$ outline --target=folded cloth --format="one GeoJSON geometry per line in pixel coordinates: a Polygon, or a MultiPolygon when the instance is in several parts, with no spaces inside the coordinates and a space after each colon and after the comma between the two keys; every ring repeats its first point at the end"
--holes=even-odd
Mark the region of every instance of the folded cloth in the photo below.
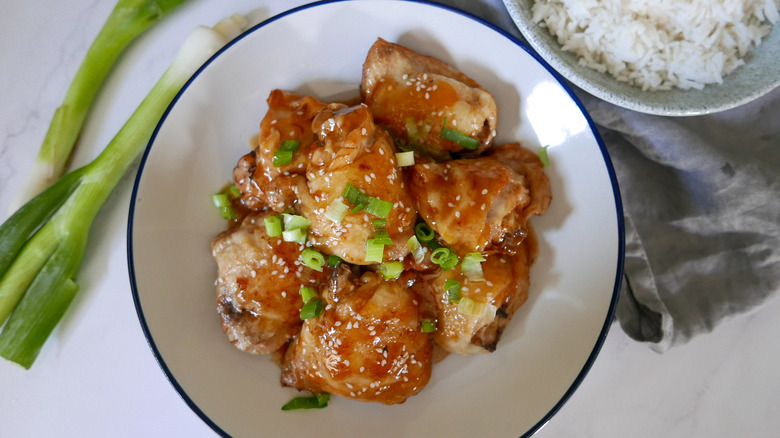
{"type": "MultiPolygon", "coordinates": [[[[758,308],[769,299],[780,294],[780,89],[742,107],[712,115],[681,118],[660,117],[633,112],[602,101],[569,84],[575,91],[596,124],[613,162],[623,202],[626,232],[626,259],[622,291],[616,314],[621,327],[631,337],[660,352],[685,342],[697,335],[711,332],[719,323],[758,308]]],[[[439,2],[474,14],[524,41],[501,0],[443,0],[439,2]]]]}
{"type": "Polygon", "coordinates": [[[756,308],[780,292],[780,88],[743,107],[716,114],[686,118],[673,118],[645,115],[616,107],[579,91],[579,95],[596,123],[613,162],[622,195],[626,228],[626,255],[624,287],[616,314],[624,331],[633,338],[648,343],[658,352],[683,343],[695,335],[710,332],[718,323],[756,308]]]}

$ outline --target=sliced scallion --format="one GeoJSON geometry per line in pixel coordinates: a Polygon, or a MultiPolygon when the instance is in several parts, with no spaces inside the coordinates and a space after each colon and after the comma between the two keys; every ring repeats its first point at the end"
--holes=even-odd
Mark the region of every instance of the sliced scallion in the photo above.
{"type": "Polygon", "coordinates": [[[328,255],[328,267],[332,267],[331,268],[335,267],[341,263],[342,259],[339,257],[335,255],[328,255]]]}
{"type": "Polygon", "coordinates": [[[348,206],[338,199],[337,199],[331,203],[326,211],[325,216],[330,220],[335,223],[340,224],[346,215],[349,210],[348,206]]]}
{"type": "Polygon", "coordinates": [[[300,319],[303,320],[319,317],[322,311],[323,307],[321,299],[316,299],[310,301],[303,305],[300,311],[300,319]]]}
{"type": "Polygon", "coordinates": [[[327,407],[330,398],[330,394],[324,393],[318,393],[313,396],[307,397],[298,397],[294,398],[284,405],[281,409],[285,411],[303,409],[319,409],[327,407]]]}
{"type": "Polygon", "coordinates": [[[301,252],[300,257],[302,262],[308,267],[317,271],[322,272],[324,266],[326,262],[325,258],[322,254],[315,250],[310,248],[306,248],[301,252]]]}
{"type": "Polygon", "coordinates": [[[431,333],[436,331],[436,325],[435,321],[429,320],[422,320],[421,323],[421,331],[424,333],[431,333]]]}
{"type": "Polygon", "coordinates": [[[292,162],[294,152],[292,151],[278,150],[274,152],[273,159],[273,166],[281,166],[292,162]]]}
{"type": "Polygon", "coordinates": [[[428,243],[433,241],[435,234],[433,230],[427,223],[423,222],[419,222],[415,227],[415,234],[418,240],[423,243],[428,243]]]}
{"type": "Polygon", "coordinates": [[[304,286],[300,288],[300,293],[303,303],[305,304],[316,298],[317,298],[318,294],[316,290],[315,289],[311,287],[304,286]]]}
{"type": "Polygon", "coordinates": [[[307,229],[310,226],[311,222],[303,216],[286,213],[283,213],[282,216],[284,223],[284,230],[291,230],[301,228],[307,229]]]}
{"type": "Polygon", "coordinates": [[[546,167],[550,165],[548,153],[547,150],[549,146],[544,146],[539,148],[538,150],[538,154],[542,165],[546,167]]]}
{"type": "Polygon", "coordinates": [[[373,239],[376,243],[380,243],[384,245],[392,245],[393,243],[392,239],[390,239],[387,229],[383,227],[377,227],[375,230],[375,235],[373,239]]]}
{"type": "Polygon", "coordinates": [[[397,161],[399,167],[404,167],[411,166],[415,164],[415,157],[413,151],[407,151],[405,152],[401,152],[395,153],[395,157],[397,161]]]}
{"type": "Polygon", "coordinates": [[[452,141],[467,149],[473,150],[478,148],[481,143],[480,141],[461,132],[450,128],[446,128],[446,123],[447,119],[445,116],[440,135],[440,137],[447,140],[452,141]]]}
{"type": "Polygon", "coordinates": [[[489,320],[494,318],[497,310],[495,306],[489,303],[474,300],[467,297],[463,297],[458,304],[458,312],[465,315],[475,316],[481,319],[489,320]]]}
{"type": "Polygon", "coordinates": [[[412,236],[407,242],[407,246],[408,246],[413,256],[416,263],[422,263],[425,257],[426,250],[420,243],[417,236],[412,236]]]}
{"type": "Polygon", "coordinates": [[[282,232],[282,236],[284,241],[297,243],[303,245],[306,241],[307,233],[306,229],[300,228],[296,228],[292,230],[286,230],[282,232]]]}
{"type": "Polygon", "coordinates": [[[369,197],[368,203],[365,207],[366,212],[367,212],[381,218],[386,219],[392,209],[393,205],[392,203],[375,197],[369,197]]]}
{"type": "Polygon", "coordinates": [[[448,295],[448,301],[451,303],[459,303],[461,300],[461,286],[460,282],[448,278],[445,282],[445,290],[448,295]]]}
{"type": "Polygon", "coordinates": [[[456,266],[459,260],[457,254],[449,248],[444,247],[440,247],[433,250],[431,257],[431,261],[435,264],[439,265],[443,270],[448,270],[456,266]]]}
{"type": "Polygon", "coordinates": [[[379,267],[380,273],[385,279],[396,279],[400,276],[403,271],[403,263],[399,261],[392,261],[388,262],[381,263],[379,267]]]}
{"type": "Polygon", "coordinates": [[[472,281],[485,281],[485,279],[481,263],[486,260],[481,253],[475,252],[465,254],[461,265],[461,269],[467,278],[472,281]]]}
{"type": "Polygon", "coordinates": [[[278,216],[270,216],[265,218],[264,217],[264,222],[266,233],[269,237],[277,237],[282,235],[282,219],[278,216]]]}
{"type": "Polygon", "coordinates": [[[368,200],[368,196],[366,195],[349,182],[343,191],[342,196],[349,202],[354,205],[362,204],[363,205],[367,204],[368,200]]]}
{"type": "Polygon", "coordinates": [[[383,259],[384,253],[384,244],[374,241],[374,239],[369,239],[366,244],[366,251],[365,260],[369,262],[374,262],[381,263],[383,259]]]}

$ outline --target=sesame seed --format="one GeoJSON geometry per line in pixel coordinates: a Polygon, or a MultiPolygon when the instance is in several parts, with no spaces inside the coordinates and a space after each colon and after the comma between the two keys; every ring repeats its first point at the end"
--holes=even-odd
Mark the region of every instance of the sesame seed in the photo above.
{"type": "Polygon", "coordinates": [[[489,281],[486,281],[486,285],[490,287],[492,287],[494,285],[491,281],[487,280],[489,281]]]}
{"type": "Polygon", "coordinates": [[[481,192],[482,195],[483,193],[483,195],[488,193],[488,190],[487,189],[483,189],[481,192]]]}
{"type": "Polygon", "coordinates": [[[286,291],[282,291],[281,294],[282,297],[286,298],[287,294],[286,295],[286,291]]]}

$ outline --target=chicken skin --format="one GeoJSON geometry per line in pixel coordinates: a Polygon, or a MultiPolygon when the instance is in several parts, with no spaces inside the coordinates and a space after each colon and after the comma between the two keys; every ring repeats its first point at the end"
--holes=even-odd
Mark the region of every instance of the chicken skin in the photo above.
{"type": "Polygon", "coordinates": [[[342,267],[321,293],[325,308],[319,317],[306,320],[299,336],[294,339],[285,354],[282,367],[282,383],[287,386],[318,393],[326,392],[360,400],[390,404],[402,403],[409,397],[419,392],[430,380],[432,346],[430,334],[421,332],[418,302],[402,280],[387,281],[372,272],[367,272],[357,279],[347,267],[342,267]]]}
{"type": "Polygon", "coordinates": [[[485,281],[472,281],[465,276],[459,267],[446,271],[441,269],[431,272],[419,273],[418,280],[412,288],[436,314],[437,330],[433,333],[436,344],[448,352],[461,354],[480,353],[488,353],[494,351],[503,331],[516,311],[528,299],[529,279],[529,269],[532,262],[531,242],[525,241],[513,255],[488,254],[482,265],[485,281]],[[476,315],[460,311],[459,304],[450,302],[448,293],[444,286],[447,279],[460,282],[462,297],[472,300],[485,310],[476,315]]]}
{"type": "Polygon", "coordinates": [[[497,120],[497,109],[494,97],[472,79],[440,60],[420,54],[400,45],[388,42],[379,38],[369,50],[363,69],[361,92],[364,101],[372,111],[377,124],[386,127],[399,145],[413,148],[436,159],[449,159],[452,154],[470,153],[476,155],[488,148],[495,135],[497,120]],[[444,126],[478,140],[478,144],[469,150],[457,142],[442,138],[440,134],[444,126]]]}
{"type": "Polygon", "coordinates": [[[267,207],[277,212],[281,212],[291,207],[296,200],[294,188],[305,173],[310,150],[316,145],[316,137],[311,128],[313,118],[326,108],[336,109],[345,106],[341,104],[326,104],[310,96],[303,96],[280,90],[273,90],[267,100],[269,109],[261,122],[255,149],[240,159],[234,171],[233,177],[234,183],[241,191],[243,203],[253,210],[260,210],[267,207]],[[274,155],[285,141],[293,141],[300,142],[289,164],[274,165],[274,155]]]}
{"type": "Polygon", "coordinates": [[[300,331],[301,323],[299,314],[302,302],[299,292],[302,286],[317,286],[328,274],[325,270],[318,272],[302,265],[299,260],[301,246],[266,234],[264,219],[269,213],[251,213],[237,226],[219,234],[213,241],[211,247],[218,268],[217,291],[217,308],[222,320],[223,329],[232,343],[241,350],[257,354],[268,354],[278,349],[300,331]]]}
{"type": "Polygon", "coordinates": [[[495,98],[474,80],[444,62],[379,38],[371,47],[364,62],[359,104],[326,103],[314,98],[276,89],[270,92],[254,150],[237,160],[232,179],[241,197],[230,187],[234,211],[228,229],[212,240],[211,249],[217,265],[217,309],[229,341],[239,349],[253,354],[272,354],[282,368],[281,385],[318,394],[327,393],[362,401],[399,405],[422,390],[431,378],[432,364],[448,354],[492,353],[514,313],[528,300],[530,267],[536,254],[529,217],[546,213],[551,201],[551,186],[538,155],[517,144],[493,145],[498,120],[495,98]]]}
{"type": "Polygon", "coordinates": [[[324,110],[314,119],[313,128],[318,136],[320,146],[312,151],[306,173],[308,184],[307,188],[299,186],[300,213],[311,221],[309,237],[313,245],[324,252],[336,255],[350,263],[361,265],[375,263],[366,261],[366,242],[375,236],[376,228],[373,221],[381,218],[364,210],[352,213],[353,205],[349,205],[350,209],[338,224],[324,215],[335,201],[347,203],[342,196],[346,185],[350,184],[365,194],[391,203],[392,207],[386,219],[385,227],[394,244],[384,247],[384,260],[402,260],[409,252],[406,242],[413,235],[416,213],[397,164],[393,142],[385,130],[375,125],[370,112],[364,105],[336,111],[324,110]]]}
{"type": "Polygon", "coordinates": [[[551,201],[550,186],[538,156],[524,149],[518,143],[494,148],[486,155],[478,158],[454,160],[440,163],[416,164],[410,171],[409,179],[412,193],[420,215],[439,235],[442,241],[460,255],[472,252],[482,252],[494,244],[494,248],[502,247],[508,252],[526,236],[526,221],[531,214],[543,214],[551,201]]]}

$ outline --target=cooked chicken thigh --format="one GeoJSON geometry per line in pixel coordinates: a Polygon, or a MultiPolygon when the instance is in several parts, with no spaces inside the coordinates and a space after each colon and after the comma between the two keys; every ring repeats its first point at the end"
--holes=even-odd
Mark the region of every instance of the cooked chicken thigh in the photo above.
{"type": "Polygon", "coordinates": [[[369,271],[356,279],[347,267],[342,267],[322,293],[325,307],[320,316],[306,320],[299,336],[293,340],[284,357],[282,379],[284,385],[317,393],[325,392],[355,399],[390,404],[402,403],[409,397],[417,393],[428,383],[431,373],[431,359],[432,345],[430,335],[421,331],[418,302],[402,280],[387,281],[369,271]]]}
{"type": "Polygon", "coordinates": [[[531,243],[527,241],[520,245],[514,255],[488,254],[482,265],[485,281],[469,281],[459,267],[447,271],[441,270],[418,274],[419,279],[411,289],[436,311],[437,329],[434,333],[435,343],[447,351],[460,354],[479,353],[488,353],[494,351],[503,331],[516,311],[528,299],[529,279],[529,270],[532,254],[531,243]],[[459,303],[451,303],[444,283],[449,279],[460,282],[462,299],[471,299],[483,311],[476,315],[459,310],[459,303]]]}
{"type": "Polygon", "coordinates": [[[245,217],[241,224],[218,235],[213,241],[211,247],[218,268],[217,291],[217,308],[222,320],[222,326],[229,339],[237,348],[251,353],[264,354],[275,351],[300,331],[301,321],[299,313],[303,302],[299,293],[301,286],[317,286],[329,273],[316,271],[304,266],[299,260],[301,245],[283,241],[279,238],[267,236],[263,220],[269,213],[252,213],[245,217]]]}
{"type": "Polygon", "coordinates": [[[280,90],[273,90],[267,99],[268,110],[260,125],[260,131],[257,137],[257,145],[254,150],[240,159],[234,171],[233,177],[235,185],[242,191],[242,200],[250,208],[258,210],[268,207],[277,212],[281,212],[292,206],[296,198],[294,188],[306,171],[310,149],[316,145],[316,136],[312,131],[311,124],[316,114],[327,108],[335,109],[345,107],[340,104],[326,104],[310,96],[303,96],[280,90]],[[292,162],[274,166],[274,155],[280,148],[283,142],[287,140],[301,142],[292,157],[292,162]]]}
{"type": "Polygon", "coordinates": [[[370,112],[363,104],[354,107],[337,111],[323,110],[313,121],[313,128],[319,138],[320,146],[312,150],[307,172],[308,190],[301,186],[297,191],[300,201],[300,213],[311,221],[309,236],[311,243],[322,251],[339,256],[347,262],[362,265],[374,263],[366,261],[366,242],[375,236],[376,226],[372,223],[379,218],[364,209],[353,214],[351,205],[339,224],[328,218],[325,214],[335,201],[348,204],[342,195],[347,184],[351,184],[365,194],[392,203],[385,227],[394,244],[385,247],[384,260],[402,260],[409,252],[406,242],[413,235],[416,213],[395,158],[395,150],[392,140],[385,130],[375,125],[370,112]]]}
{"type": "Polygon", "coordinates": [[[511,246],[520,243],[526,234],[526,220],[530,214],[543,214],[550,202],[550,186],[537,155],[522,148],[517,144],[499,146],[496,151],[475,159],[463,159],[437,163],[416,164],[410,171],[411,194],[414,198],[420,215],[439,235],[445,244],[461,255],[471,252],[482,252],[492,244],[497,247],[503,245],[505,250],[511,252],[511,246]]]}
{"type": "Polygon", "coordinates": [[[497,122],[497,109],[494,97],[471,78],[438,59],[422,55],[398,44],[391,43],[379,38],[369,50],[363,69],[363,80],[361,86],[361,95],[373,114],[377,124],[385,126],[400,145],[412,147],[437,159],[446,159],[453,153],[468,153],[477,154],[485,150],[494,138],[497,122]],[[477,140],[479,144],[468,150],[456,142],[440,137],[446,118],[446,128],[460,132],[477,140]]]}

